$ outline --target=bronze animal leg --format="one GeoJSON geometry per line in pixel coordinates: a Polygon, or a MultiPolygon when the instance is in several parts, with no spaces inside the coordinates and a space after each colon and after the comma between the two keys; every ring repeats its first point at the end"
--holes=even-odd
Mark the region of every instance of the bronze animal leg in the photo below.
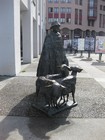
{"type": "Polygon", "coordinates": [[[75,86],[72,91],[72,93],[73,103],[75,103],[75,86]]]}

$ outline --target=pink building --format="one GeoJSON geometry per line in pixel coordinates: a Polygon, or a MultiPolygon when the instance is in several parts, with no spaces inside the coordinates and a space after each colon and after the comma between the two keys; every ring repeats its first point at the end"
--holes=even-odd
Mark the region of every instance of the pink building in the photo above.
{"type": "Polygon", "coordinates": [[[58,20],[61,24],[61,31],[62,35],[65,39],[72,38],[79,38],[87,36],[93,36],[93,37],[97,35],[105,35],[105,0],[46,0],[46,4],[47,8],[46,17],[47,21],[46,24],[46,29],[49,30],[52,22],[56,20],[58,20]]]}

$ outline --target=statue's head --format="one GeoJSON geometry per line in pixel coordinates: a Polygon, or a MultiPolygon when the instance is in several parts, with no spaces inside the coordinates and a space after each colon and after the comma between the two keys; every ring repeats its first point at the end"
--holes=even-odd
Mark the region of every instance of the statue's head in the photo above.
{"type": "Polygon", "coordinates": [[[70,68],[68,68],[70,67],[65,64],[63,64],[60,66],[60,70],[62,77],[65,77],[69,75],[70,68]]]}
{"type": "Polygon", "coordinates": [[[55,32],[59,32],[60,30],[60,23],[57,21],[53,21],[55,22],[52,22],[50,29],[51,29],[55,32]]]}

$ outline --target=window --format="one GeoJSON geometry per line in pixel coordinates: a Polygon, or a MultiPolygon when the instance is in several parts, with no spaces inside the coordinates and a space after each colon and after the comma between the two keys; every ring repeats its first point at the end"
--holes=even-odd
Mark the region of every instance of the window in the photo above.
{"type": "Polygon", "coordinates": [[[65,18],[60,18],[60,22],[63,23],[65,23],[65,18]]]}
{"type": "Polygon", "coordinates": [[[58,3],[60,1],[58,0],[54,0],[55,3],[58,3]]]}
{"type": "Polygon", "coordinates": [[[49,3],[52,3],[54,1],[52,0],[48,0],[49,3]]]}
{"type": "Polygon", "coordinates": [[[71,18],[66,18],[66,22],[69,23],[71,23],[71,18]]]}
{"type": "Polygon", "coordinates": [[[71,3],[71,0],[66,0],[66,3],[71,3]]]}
{"type": "Polygon", "coordinates": [[[60,11],[62,12],[60,13],[65,13],[66,11],[65,7],[61,7],[60,11]]]}
{"type": "Polygon", "coordinates": [[[51,23],[54,21],[53,18],[48,18],[48,22],[51,23]]]}
{"type": "Polygon", "coordinates": [[[78,9],[75,9],[75,24],[78,24],[78,9]]]}
{"type": "Polygon", "coordinates": [[[82,10],[80,9],[75,9],[75,24],[83,25],[82,24],[82,10]]]}
{"type": "Polygon", "coordinates": [[[100,14],[99,26],[100,27],[101,27],[102,21],[102,14],[100,14]]]}
{"type": "Polygon", "coordinates": [[[67,1],[65,0],[61,0],[61,3],[65,3],[67,1]]]}
{"type": "Polygon", "coordinates": [[[59,21],[59,19],[58,18],[54,18],[54,21],[59,21]]]}
{"type": "Polygon", "coordinates": [[[67,7],[66,9],[65,7],[66,13],[71,13],[71,8],[67,7]]]}
{"type": "Polygon", "coordinates": [[[79,25],[82,25],[82,10],[79,10],[79,25]]]}
{"type": "Polygon", "coordinates": [[[94,20],[88,20],[88,26],[94,26],[94,20]]]}
{"type": "Polygon", "coordinates": [[[94,6],[94,0],[90,0],[89,2],[89,6],[92,7],[94,6]]]}
{"type": "Polygon", "coordinates": [[[75,0],[75,4],[78,5],[82,5],[82,0],[75,0]]]}
{"type": "Polygon", "coordinates": [[[82,4],[82,0],[80,0],[79,3],[81,6],[82,4]]]}
{"type": "Polygon", "coordinates": [[[105,11],[105,6],[103,6],[103,11],[105,11]]]}
{"type": "Polygon", "coordinates": [[[57,7],[54,8],[54,13],[59,13],[59,8],[57,7]]]}
{"type": "Polygon", "coordinates": [[[102,5],[100,5],[100,10],[102,10],[102,5]]]}
{"type": "Polygon", "coordinates": [[[103,15],[103,28],[105,28],[105,15],[103,15]]]}
{"type": "Polygon", "coordinates": [[[89,17],[93,17],[94,16],[94,12],[93,9],[89,9],[89,17]]]}
{"type": "Polygon", "coordinates": [[[53,8],[51,7],[48,8],[48,13],[52,13],[53,12],[53,8]]]}

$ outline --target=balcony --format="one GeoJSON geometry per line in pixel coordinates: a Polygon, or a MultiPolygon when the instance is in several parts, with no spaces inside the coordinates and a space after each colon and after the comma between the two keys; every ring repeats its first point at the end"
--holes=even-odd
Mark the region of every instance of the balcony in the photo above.
{"type": "Polygon", "coordinates": [[[97,16],[89,16],[88,14],[88,20],[96,20],[97,18],[97,16]]]}

